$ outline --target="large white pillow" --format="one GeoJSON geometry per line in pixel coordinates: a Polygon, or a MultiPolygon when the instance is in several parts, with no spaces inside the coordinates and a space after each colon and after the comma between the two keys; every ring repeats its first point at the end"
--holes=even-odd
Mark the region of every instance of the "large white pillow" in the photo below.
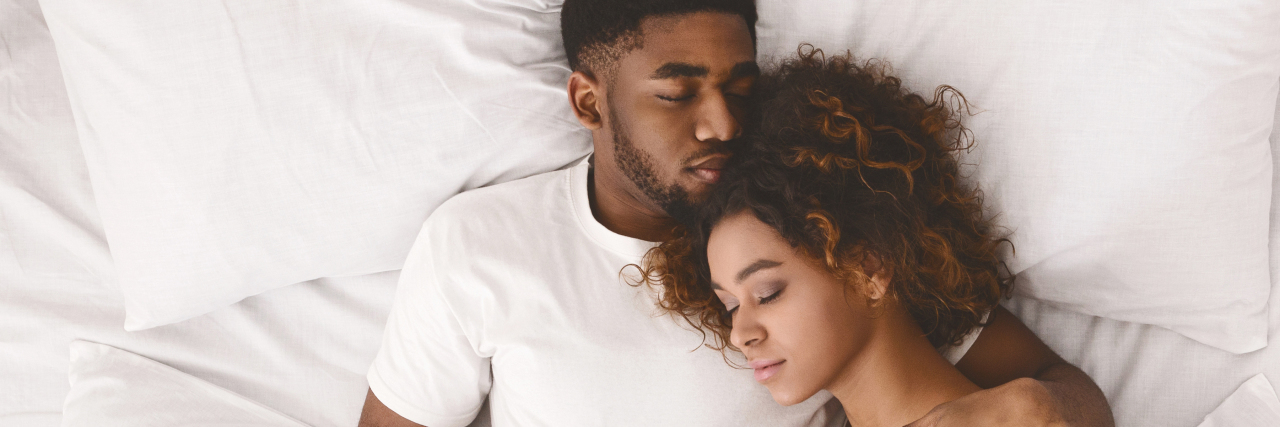
{"type": "Polygon", "coordinates": [[[1089,314],[1165,327],[1201,342],[1241,354],[1267,345],[1268,238],[1272,167],[1269,142],[1280,79],[1280,2],[1272,0],[1167,2],[1163,0],[1042,2],[987,0],[943,1],[862,0],[845,2],[761,0],[758,49],[764,58],[792,55],[800,42],[810,42],[832,54],[849,49],[858,57],[887,59],[912,90],[929,95],[940,84],[952,84],[966,96],[979,114],[968,121],[978,145],[964,160],[973,165],[972,179],[985,190],[987,204],[1011,234],[1016,251],[1008,260],[1017,277],[1017,293],[1089,314]]]}
{"type": "Polygon", "coordinates": [[[400,268],[421,223],[439,203],[459,191],[555,169],[589,153],[590,137],[569,111],[563,85],[569,73],[559,40],[558,7],[538,0],[455,1],[341,0],[315,2],[280,0],[46,0],[41,3],[54,38],[101,215],[127,307],[126,329],[137,330],[187,319],[276,287],[321,277],[363,274],[400,268]]]}

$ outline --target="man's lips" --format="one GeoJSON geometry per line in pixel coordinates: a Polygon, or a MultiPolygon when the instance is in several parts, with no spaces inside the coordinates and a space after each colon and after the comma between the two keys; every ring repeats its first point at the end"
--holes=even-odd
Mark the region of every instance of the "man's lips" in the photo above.
{"type": "Polygon", "coordinates": [[[709,183],[714,183],[719,180],[722,170],[729,157],[728,155],[715,155],[704,159],[688,167],[687,171],[693,174],[698,178],[709,183]]]}
{"type": "Polygon", "coordinates": [[[754,377],[757,382],[764,382],[773,376],[779,371],[785,360],[757,360],[749,362],[749,364],[754,370],[754,377]]]}
{"type": "Polygon", "coordinates": [[[721,169],[697,168],[692,170],[692,173],[701,180],[711,183],[717,183],[721,174],[721,169]]]}

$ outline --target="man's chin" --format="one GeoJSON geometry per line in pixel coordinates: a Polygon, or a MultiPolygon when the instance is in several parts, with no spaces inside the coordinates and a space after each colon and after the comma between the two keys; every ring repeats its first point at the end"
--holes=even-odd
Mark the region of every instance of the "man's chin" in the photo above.
{"type": "Polygon", "coordinates": [[[706,200],[710,188],[700,189],[693,189],[699,191],[692,191],[686,188],[682,197],[668,201],[663,207],[666,214],[680,224],[687,227],[692,225],[696,219],[697,207],[706,200]]]}
{"type": "Polygon", "coordinates": [[[701,206],[708,198],[712,188],[708,186],[705,188],[700,188],[695,191],[688,191],[685,202],[692,206],[701,206]]]}

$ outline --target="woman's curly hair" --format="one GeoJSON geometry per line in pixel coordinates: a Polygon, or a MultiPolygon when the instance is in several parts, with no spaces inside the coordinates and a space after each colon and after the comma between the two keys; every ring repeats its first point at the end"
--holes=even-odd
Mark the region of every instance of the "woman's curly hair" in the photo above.
{"type": "Polygon", "coordinates": [[[676,237],[652,249],[644,257],[638,282],[659,288],[659,305],[715,339],[708,346],[722,351],[733,346],[729,340],[731,320],[711,288],[706,249],[711,229],[726,216],[748,211],[805,254],[819,261],[856,290],[869,279],[863,265],[877,265],[892,277],[885,296],[899,302],[937,347],[956,344],[1011,291],[1013,279],[998,256],[1000,245],[1007,242],[983,214],[980,192],[959,183],[959,167],[953,152],[970,148],[968,133],[961,124],[961,110],[968,107],[962,95],[951,86],[940,86],[929,100],[903,89],[901,80],[886,74],[886,65],[872,61],[859,64],[848,54],[828,58],[810,45],[801,45],[798,57],[787,60],[759,80],[751,126],[719,182],[688,224],[677,230],[676,237]]]}

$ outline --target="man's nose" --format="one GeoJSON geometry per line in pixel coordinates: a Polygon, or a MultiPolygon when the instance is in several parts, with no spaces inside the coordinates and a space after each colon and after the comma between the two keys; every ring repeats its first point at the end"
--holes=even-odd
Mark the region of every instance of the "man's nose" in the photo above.
{"type": "Polygon", "coordinates": [[[724,95],[720,94],[719,96],[708,97],[699,110],[699,116],[694,134],[699,141],[730,141],[740,136],[742,129],[738,119],[734,115],[727,102],[724,95]]]}
{"type": "Polygon", "coordinates": [[[733,319],[732,327],[730,335],[730,342],[736,347],[740,349],[746,349],[747,347],[758,343],[767,337],[767,333],[764,327],[758,322],[753,311],[746,307],[740,307],[733,319]]]}

